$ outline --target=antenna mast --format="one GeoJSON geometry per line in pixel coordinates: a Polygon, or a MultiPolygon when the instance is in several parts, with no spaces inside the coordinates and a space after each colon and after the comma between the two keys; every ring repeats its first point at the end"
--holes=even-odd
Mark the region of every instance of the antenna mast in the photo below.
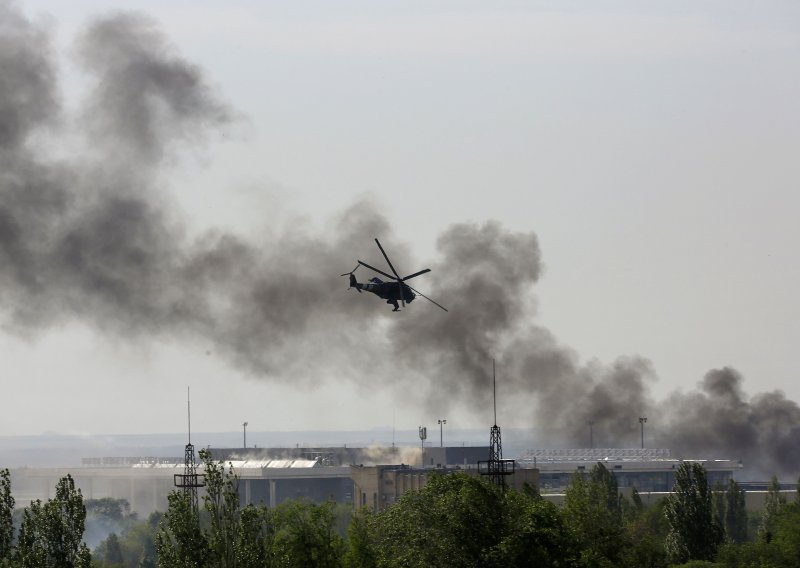
{"type": "Polygon", "coordinates": [[[501,429],[497,424],[496,401],[496,378],[495,359],[492,360],[493,376],[493,396],[494,424],[490,430],[489,460],[484,462],[483,461],[478,463],[480,475],[489,476],[491,482],[505,490],[506,485],[504,476],[513,475],[515,471],[515,460],[511,459],[503,459],[502,452],[501,429]]]}
{"type": "Polygon", "coordinates": [[[492,362],[493,368],[493,394],[494,416],[494,425],[496,428],[497,424],[496,399],[496,376],[495,361],[493,358],[492,362]]]}
{"type": "Polygon", "coordinates": [[[193,515],[197,516],[199,507],[198,502],[198,488],[204,486],[204,475],[197,473],[197,465],[195,459],[194,447],[191,443],[191,425],[190,402],[190,388],[187,386],[187,407],[188,429],[188,442],[185,448],[185,455],[184,474],[174,474],[174,486],[182,489],[185,497],[189,502],[193,515]]]}

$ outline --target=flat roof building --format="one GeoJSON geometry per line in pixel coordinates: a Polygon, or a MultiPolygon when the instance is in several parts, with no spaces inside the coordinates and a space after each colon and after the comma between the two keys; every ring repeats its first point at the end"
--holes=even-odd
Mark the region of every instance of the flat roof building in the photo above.
{"type": "Polygon", "coordinates": [[[551,491],[557,492],[565,490],[574,472],[583,472],[587,474],[596,463],[603,463],[607,469],[613,472],[620,488],[636,488],[638,492],[668,492],[672,489],[675,479],[674,473],[682,461],[702,463],[708,474],[708,482],[712,486],[718,482],[724,486],[742,467],[741,462],[733,460],[713,460],[693,459],[683,460],[672,457],[669,449],[638,449],[603,448],[579,449],[534,449],[524,452],[517,460],[522,467],[535,467],[539,470],[540,490],[544,493],[551,491]]]}

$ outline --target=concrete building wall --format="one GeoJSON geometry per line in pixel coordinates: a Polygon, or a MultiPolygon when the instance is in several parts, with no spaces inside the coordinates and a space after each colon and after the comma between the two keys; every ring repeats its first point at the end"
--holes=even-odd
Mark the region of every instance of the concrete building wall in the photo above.
{"type": "MultiPolygon", "coordinates": [[[[421,469],[410,466],[384,465],[377,466],[351,466],[351,476],[354,486],[354,498],[353,503],[354,509],[366,507],[375,512],[381,511],[398,500],[403,495],[409,491],[418,490],[424,487],[431,474],[459,472],[474,476],[480,476],[477,468],[432,468],[421,469]]],[[[507,482],[509,486],[517,490],[521,491],[526,482],[538,488],[538,471],[534,469],[517,469],[513,475],[507,476],[507,482]]]]}
{"type": "MultiPolygon", "coordinates": [[[[110,498],[128,500],[131,510],[144,517],[155,511],[166,511],[168,503],[166,496],[175,489],[173,474],[182,473],[183,469],[167,468],[102,467],[96,468],[55,469],[51,468],[27,468],[11,470],[12,492],[15,498],[17,507],[26,507],[37,498],[44,501],[54,496],[57,481],[69,473],[86,499],[110,498]]],[[[243,504],[264,504],[273,507],[289,499],[306,498],[314,502],[321,502],[331,499],[339,503],[351,503],[353,492],[353,483],[349,476],[349,468],[334,467],[326,468],[321,467],[302,470],[282,469],[262,469],[240,472],[240,496],[243,504]]]]}

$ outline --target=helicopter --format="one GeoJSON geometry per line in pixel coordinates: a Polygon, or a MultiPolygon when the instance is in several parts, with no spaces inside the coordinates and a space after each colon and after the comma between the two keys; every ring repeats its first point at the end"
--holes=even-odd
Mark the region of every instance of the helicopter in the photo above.
{"type": "Polygon", "coordinates": [[[411,303],[417,295],[423,297],[443,310],[448,311],[445,307],[408,285],[406,281],[431,271],[427,268],[401,278],[392,264],[378,239],[374,238],[377,245],[394,275],[391,275],[360,260],[352,271],[340,275],[349,277],[350,288],[354,288],[360,293],[364,291],[370,292],[385,300],[394,307],[393,312],[400,311],[400,303],[405,307],[406,303],[411,303]],[[354,273],[361,265],[394,281],[387,282],[377,277],[373,277],[368,282],[362,283],[357,281],[354,273]]]}

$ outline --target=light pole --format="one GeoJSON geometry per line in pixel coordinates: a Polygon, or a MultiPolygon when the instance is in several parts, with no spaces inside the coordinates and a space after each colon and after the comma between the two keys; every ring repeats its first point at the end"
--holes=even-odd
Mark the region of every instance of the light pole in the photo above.
{"type": "Polygon", "coordinates": [[[647,421],[647,417],[639,417],[639,420],[641,428],[641,447],[643,450],[644,446],[644,433],[643,435],[644,429],[644,425],[647,421]]]}
{"type": "Polygon", "coordinates": [[[246,429],[248,425],[248,422],[243,422],[243,446],[246,450],[247,445],[246,444],[246,429]]]}
{"type": "Polygon", "coordinates": [[[590,439],[590,449],[593,449],[593,427],[594,421],[589,421],[590,439]]]}
{"type": "Polygon", "coordinates": [[[419,426],[419,435],[421,442],[421,464],[424,468],[424,443],[427,437],[427,428],[423,426],[419,426]]]}
{"type": "Polygon", "coordinates": [[[443,447],[443,425],[447,423],[446,419],[440,419],[439,418],[438,423],[440,426],[440,447],[443,447]]]}

